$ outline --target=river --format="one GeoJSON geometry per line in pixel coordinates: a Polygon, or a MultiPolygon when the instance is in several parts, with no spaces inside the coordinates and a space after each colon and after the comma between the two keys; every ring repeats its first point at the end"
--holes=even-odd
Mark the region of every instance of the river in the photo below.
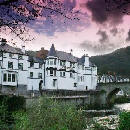
{"type": "Polygon", "coordinates": [[[114,105],[115,107],[121,110],[123,110],[130,111],[130,103],[126,103],[122,104],[118,104],[114,105]]]}

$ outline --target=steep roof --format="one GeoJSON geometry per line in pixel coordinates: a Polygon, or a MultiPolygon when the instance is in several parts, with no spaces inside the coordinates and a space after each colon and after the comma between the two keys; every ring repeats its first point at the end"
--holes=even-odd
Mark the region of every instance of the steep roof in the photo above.
{"type": "Polygon", "coordinates": [[[2,51],[14,53],[23,54],[22,50],[20,48],[16,48],[11,46],[6,43],[6,41],[1,41],[0,47],[0,51],[2,51]]]}
{"type": "Polygon", "coordinates": [[[56,51],[57,56],[59,59],[68,61],[73,62],[77,62],[77,58],[75,57],[70,53],[68,53],[60,51],[56,51]]]}
{"type": "Polygon", "coordinates": [[[53,43],[48,54],[48,56],[53,56],[57,57],[56,51],[54,45],[53,43]]]}
{"type": "Polygon", "coordinates": [[[41,58],[30,56],[29,57],[29,61],[31,62],[43,64],[44,62],[45,61],[41,58]]]}

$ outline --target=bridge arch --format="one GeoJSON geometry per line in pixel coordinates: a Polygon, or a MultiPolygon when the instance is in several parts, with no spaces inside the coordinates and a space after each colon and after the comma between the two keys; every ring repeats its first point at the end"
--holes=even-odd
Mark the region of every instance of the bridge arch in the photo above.
{"type": "Polygon", "coordinates": [[[112,100],[116,95],[120,90],[121,92],[121,89],[119,88],[114,88],[113,90],[109,92],[106,98],[107,103],[108,105],[114,103],[114,101],[112,100]]]}
{"type": "Polygon", "coordinates": [[[123,90],[124,94],[128,95],[129,97],[130,95],[130,82],[128,83],[106,83],[98,84],[97,90],[102,91],[104,91],[104,97],[103,97],[101,98],[101,102],[102,102],[103,98],[107,101],[105,101],[107,105],[109,103],[110,103],[113,96],[114,96],[121,90],[123,90]]]}

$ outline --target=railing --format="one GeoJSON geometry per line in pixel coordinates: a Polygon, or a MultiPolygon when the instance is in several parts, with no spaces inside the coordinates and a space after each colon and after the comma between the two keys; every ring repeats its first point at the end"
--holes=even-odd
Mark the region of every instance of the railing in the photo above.
{"type": "Polygon", "coordinates": [[[118,76],[106,75],[102,75],[104,76],[98,76],[98,81],[96,82],[101,83],[125,83],[130,82],[130,78],[118,76]]]}

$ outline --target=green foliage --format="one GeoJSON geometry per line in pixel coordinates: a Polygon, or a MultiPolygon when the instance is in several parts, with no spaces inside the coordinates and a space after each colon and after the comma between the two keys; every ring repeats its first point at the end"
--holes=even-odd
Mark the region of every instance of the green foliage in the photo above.
{"type": "Polygon", "coordinates": [[[6,103],[5,105],[4,101],[3,101],[1,102],[0,103],[0,130],[5,129],[3,130],[7,130],[8,129],[7,118],[8,115],[6,103]]]}
{"type": "Polygon", "coordinates": [[[59,130],[81,130],[86,128],[86,120],[84,116],[83,116],[81,111],[80,110],[76,110],[75,106],[69,104],[69,105],[61,103],[59,103],[55,101],[53,101],[45,97],[41,97],[37,102],[36,100],[32,102],[32,105],[28,109],[26,114],[23,114],[24,117],[20,116],[18,115],[20,114],[16,114],[15,118],[18,119],[20,119],[20,121],[16,120],[16,127],[13,129],[17,130],[21,129],[22,126],[23,128],[22,130],[59,130]]]}
{"type": "Polygon", "coordinates": [[[1,95],[0,98],[0,130],[7,130],[11,129],[12,125],[13,125],[14,121],[12,114],[13,111],[14,113],[14,111],[23,109],[23,108],[25,101],[23,98],[24,97],[19,97],[13,96],[15,97],[9,97],[5,95],[1,95]]]}
{"type": "Polygon", "coordinates": [[[26,130],[28,127],[28,122],[29,124],[28,118],[26,112],[22,111],[17,111],[19,112],[14,112],[13,115],[15,121],[15,125],[14,126],[16,130],[26,130]]]}
{"type": "Polygon", "coordinates": [[[117,130],[130,130],[130,112],[123,112],[118,116],[120,117],[119,122],[119,128],[118,126],[117,130]]]}
{"type": "Polygon", "coordinates": [[[123,103],[128,103],[129,102],[129,98],[125,96],[120,96],[122,97],[115,98],[114,102],[118,104],[123,103]]]}
{"type": "Polygon", "coordinates": [[[7,102],[8,106],[8,111],[12,112],[20,110],[25,109],[25,98],[21,96],[15,96],[8,98],[7,102]]]}
{"type": "Polygon", "coordinates": [[[130,46],[126,48],[122,48],[118,50],[117,50],[112,53],[104,55],[94,56],[90,58],[91,62],[95,63],[98,67],[98,72],[100,75],[108,73],[108,71],[114,73],[112,72],[116,72],[117,75],[121,75],[123,76],[130,77],[130,68],[129,70],[130,62],[130,46]]]}

